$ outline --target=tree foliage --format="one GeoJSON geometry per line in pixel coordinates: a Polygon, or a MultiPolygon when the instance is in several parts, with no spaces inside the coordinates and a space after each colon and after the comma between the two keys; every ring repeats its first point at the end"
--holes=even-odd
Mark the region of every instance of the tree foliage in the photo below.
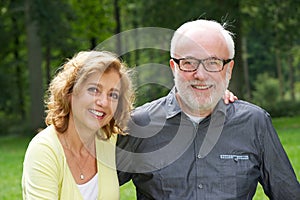
{"type": "MultiPolygon", "coordinates": [[[[120,32],[142,27],[159,27],[174,30],[184,22],[200,18],[213,19],[222,23],[226,22],[228,27],[235,35],[236,50],[235,65],[231,88],[240,98],[244,97],[263,106],[276,102],[264,99],[274,99],[278,97],[280,101],[300,101],[299,89],[300,75],[300,37],[299,12],[300,2],[296,0],[204,0],[200,1],[192,0],[155,0],[151,1],[123,0],[92,0],[88,1],[70,0],[54,0],[50,1],[42,0],[1,0],[0,9],[0,85],[1,89],[0,106],[0,127],[6,127],[7,133],[16,132],[18,128],[24,135],[25,127],[34,129],[45,125],[33,125],[32,120],[42,121],[44,116],[41,110],[43,103],[43,96],[50,80],[58,67],[76,52],[95,48],[99,44],[120,32]],[[28,1],[31,9],[29,18],[25,18],[28,1]],[[30,31],[30,23],[34,24],[35,33],[30,31]],[[41,47],[30,48],[34,44],[41,47]],[[33,112],[35,108],[39,112],[33,112]]],[[[138,94],[137,105],[141,104],[164,95],[172,86],[164,87],[159,84],[153,85],[150,80],[155,77],[159,83],[170,82],[170,73],[144,67],[145,64],[153,63],[168,66],[169,52],[153,49],[140,49],[121,55],[128,65],[139,68],[135,81],[137,86],[138,94]],[[140,85],[146,82],[150,84],[140,85]]],[[[129,42],[125,39],[118,41],[119,48],[124,49],[129,42]]],[[[27,131],[32,135],[32,131],[27,131]]]]}
{"type": "Polygon", "coordinates": [[[258,75],[256,80],[254,84],[255,90],[253,94],[253,99],[254,103],[259,104],[263,107],[267,108],[268,106],[272,106],[276,105],[279,100],[278,81],[278,79],[276,79],[273,77],[272,77],[267,73],[263,73],[258,75]]]}

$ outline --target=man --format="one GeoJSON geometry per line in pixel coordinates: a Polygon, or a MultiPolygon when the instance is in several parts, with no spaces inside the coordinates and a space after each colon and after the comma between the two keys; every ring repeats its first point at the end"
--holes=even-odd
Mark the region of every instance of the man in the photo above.
{"type": "Polygon", "coordinates": [[[261,108],[243,101],[239,101],[226,105],[221,99],[228,86],[234,64],[234,43],[230,32],[217,22],[205,20],[196,20],[182,25],[175,33],[171,42],[171,55],[170,66],[174,75],[175,87],[167,96],[137,108],[132,115],[132,120],[129,126],[129,135],[119,138],[117,160],[120,185],[132,179],[137,191],[137,199],[181,199],[210,199],[214,200],[223,199],[252,199],[255,193],[258,182],[262,184],[265,194],[271,199],[281,200],[286,199],[292,200],[300,199],[300,186],[286,154],[272,125],[269,114],[261,108]]]}

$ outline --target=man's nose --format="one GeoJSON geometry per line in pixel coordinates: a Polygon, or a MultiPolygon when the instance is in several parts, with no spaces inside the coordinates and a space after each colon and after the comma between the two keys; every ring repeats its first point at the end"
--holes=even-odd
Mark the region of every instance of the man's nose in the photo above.
{"type": "Polygon", "coordinates": [[[202,63],[200,63],[197,69],[194,73],[194,77],[199,79],[203,79],[207,74],[207,72],[204,67],[202,63]]]}

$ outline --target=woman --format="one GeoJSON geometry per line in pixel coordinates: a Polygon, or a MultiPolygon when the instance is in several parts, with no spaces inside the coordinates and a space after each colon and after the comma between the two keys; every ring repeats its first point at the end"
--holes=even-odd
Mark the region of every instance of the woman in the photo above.
{"type": "Polygon", "coordinates": [[[33,138],[29,145],[24,158],[22,185],[24,199],[119,199],[119,185],[115,165],[115,145],[117,134],[123,134],[132,108],[133,92],[127,68],[116,56],[109,52],[87,51],[79,53],[66,63],[52,81],[49,87],[49,96],[47,102],[47,116],[45,121],[48,126],[33,138]]]}

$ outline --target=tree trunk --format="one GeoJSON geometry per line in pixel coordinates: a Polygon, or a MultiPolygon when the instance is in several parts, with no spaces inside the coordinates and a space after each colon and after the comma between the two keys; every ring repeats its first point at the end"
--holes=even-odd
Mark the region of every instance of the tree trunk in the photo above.
{"type": "Polygon", "coordinates": [[[294,101],[296,100],[295,93],[295,81],[294,76],[295,72],[294,74],[294,69],[292,61],[292,57],[290,56],[288,56],[288,60],[289,72],[289,76],[290,88],[291,96],[291,100],[294,101]]]}
{"type": "Polygon", "coordinates": [[[247,45],[247,41],[246,37],[242,37],[242,52],[243,66],[245,82],[246,92],[245,98],[249,100],[250,98],[251,100],[251,94],[249,78],[248,61],[247,45]]]}
{"type": "Polygon", "coordinates": [[[243,90],[244,92],[243,83],[246,81],[244,81],[243,62],[242,56],[243,52],[242,47],[242,39],[241,22],[240,17],[239,15],[237,20],[236,18],[236,29],[235,36],[236,34],[235,47],[236,47],[235,50],[236,54],[235,55],[235,68],[234,66],[232,77],[230,86],[230,90],[241,99],[245,97],[244,96],[243,90]]]}
{"type": "Polygon", "coordinates": [[[120,55],[122,51],[121,38],[119,33],[121,32],[121,26],[120,11],[119,2],[118,0],[114,0],[114,6],[115,16],[116,26],[115,33],[117,38],[116,45],[116,51],[117,55],[122,56],[120,55]]]}
{"type": "Polygon", "coordinates": [[[51,71],[50,73],[51,65],[51,49],[50,44],[51,43],[47,44],[46,49],[46,71],[47,85],[49,85],[51,80],[51,71]]]}
{"type": "MultiPolygon", "coordinates": [[[[19,61],[16,65],[16,70],[15,72],[16,76],[17,94],[17,100],[18,98],[17,107],[17,112],[19,112],[22,120],[23,119],[24,119],[26,114],[25,110],[24,95],[22,85],[22,68],[19,61]]],[[[15,30],[14,33],[14,58],[17,62],[18,61],[20,60],[19,49],[20,42],[19,37],[19,28],[17,22],[17,20],[15,16],[12,17],[12,22],[14,30],[15,30]]]]}
{"type": "Polygon", "coordinates": [[[279,50],[276,50],[275,57],[276,55],[276,64],[278,77],[279,83],[279,88],[280,100],[283,100],[284,98],[284,83],[282,71],[282,67],[281,63],[280,54],[279,50]]]}
{"type": "Polygon", "coordinates": [[[41,70],[42,62],[42,53],[41,42],[39,37],[37,33],[37,24],[33,17],[34,10],[32,10],[32,0],[26,0],[25,3],[26,28],[27,40],[28,56],[29,78],[30,105],[30,112],[29,121],[31,130],[35,131],[43,126],[43,115],[44,111],[43,106],[43,93],[42,72],[42,68],[41,70]]]}
{"type": "Polygon", "coordinates": [[[224,18],[224,22],[228,22],[229,24],[228,29],[234,33],[235,37],[233,38],[235,43],[235,53],[234,62],[235,62],[233,70],[229,88],[233,93],[239,97],[239,99],[243,99],[245,95],[244,92],[244,72],[242,54],[243,56],[242,45],[242,36],[243,38],[242,25],[243,20],[242,17],[241,12],[240,12],[242,4],[240,0],[234,0],[230,1],[230,5],[229,3],[223,0],[219,0],[214,3],[212,2],[208,4],[214,7],[212,4],[215,4],[219,6],[214,8],[216,13],[217,11],[216,18],[218,15],[218,18],[223,20],[224,18]],[[234,7],[236,9],[232,10],[231,16],[235,18],[234,19],[234,23],[233,25],[230,21],[226,21],[228,16],[224,16],[224,10],[233,8],[234,7]]]}

